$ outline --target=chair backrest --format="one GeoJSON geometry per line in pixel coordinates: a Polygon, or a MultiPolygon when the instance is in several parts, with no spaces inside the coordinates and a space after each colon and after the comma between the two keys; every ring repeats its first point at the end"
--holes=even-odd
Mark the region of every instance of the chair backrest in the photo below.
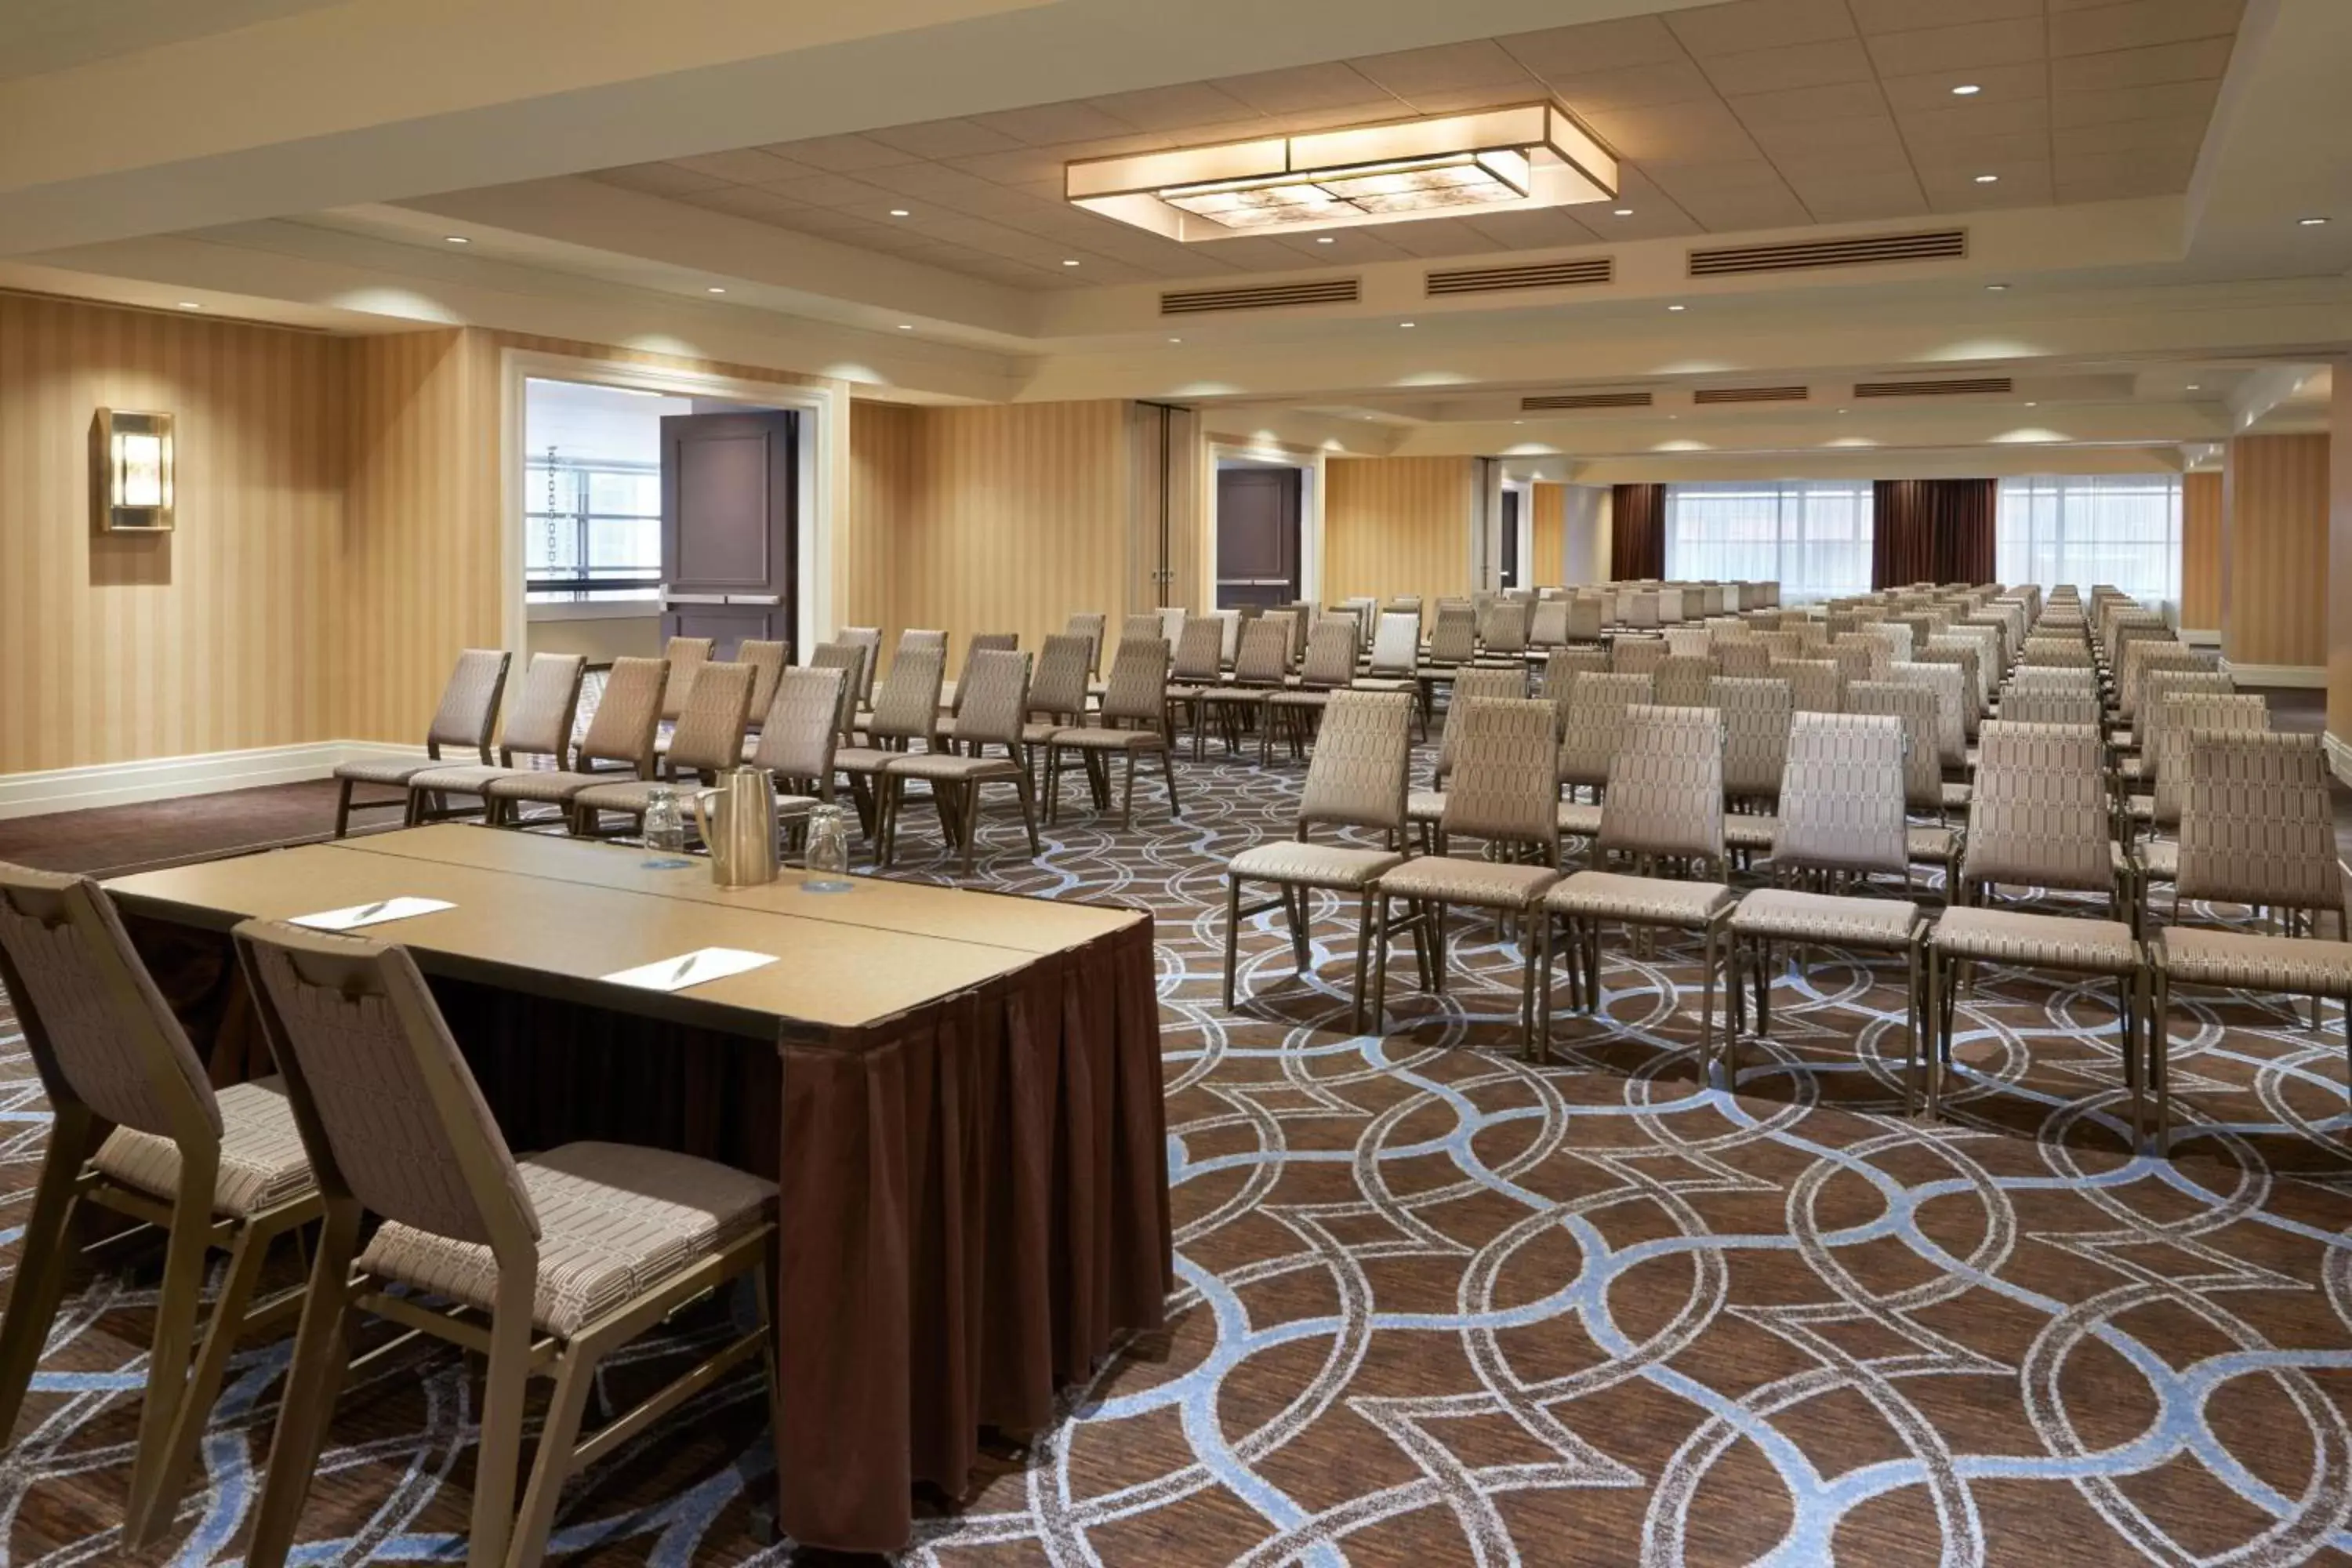
{"type": "Polygon", "coordinates": [[[1785,773],[1780,790],[1773,867],[1908,875],[1904,721],[1893,715],[1795,713],[1789,731],[1785,773]]]}
{"type": "Polygon", "coordinates": [[[772,705],[782,671],[790,665],[790,644],[780,640],[745,639],[737,644],[736,661],[751,666],[754,672],[751,710],[754,722],[759,722],[772,705]]]}
{"type": "Polygon", "coordinates": [[[1223,622],[1215,616],[1195,616],[1186,620],[1174,649],[1171,671],[1172,679],[1187,684],[1213,685],[1223,677],[1223,622]]]}
{"type": "Polygon", "coordinates": [[[1470,667],[1458,672],[1454,679],[1434,765],[1434,776],[1442,783],[1456,765],[1460,728],[1456,721],[1465,704],[1472,700],[1520,699],[1526,695],[1525,672],[1517,669],[1470,667]]]}
{"type": "Polygon", "coordinates": [[[1302,831],[1308,824],[1329,824],[1402,832],[1404,826],[1412,747],[1411,731],[1412,698],[1405,692],[1342,691],[1331,694],[1318,731],[1301,797],[1298,818],[1302,831]]]}
{"type": "Polygon", "coordinates": [[[1638,590],[1618,595],[1618,607],[1622,624],[1637,628],[1655,628],[1661,625],[1659,596],[1655,591],[1638,590]]]}
{"type": "Polygon", "coordinates": [[[465,747],[487,762],[511,656],[500,649],[465,649],[459,656],[426,733],[429,754],[438,760],[443,745],[465,747]]]}
{"type": "Polygon", "coordinates": [[[1136,638],[1155,638],[1163,636],[1164,625],[1159,614],[1155,612],[1126,615],[1123,619],[1119,635],[1122,641],[1136,638]]]}
{"type": "Polygon", "coordinates": [[[1266,686],[1282,684],[1287,673],[1290,638],[1286,622],[1278,623],[1270,616],[1246,623],[1236,655],[1234,676],[1236,686],[1266,686]]]}
{"type": "Polygon", "coordinates": [[[944,647],[919,645],[910,648],[902,644],[877,695],[867,731],[876,740],[930,740],[938,731],[940,694],[944,682],[944,647]]]}
{"type": "Polygon", "coordinates": [[[1169,646],[1156,637],[1123,642],[1117,651],[1100,710],[1105,725],[1115,727],[1160,730],[1165,726],[1169,665],[1169,646]]]}
{"type": "Polygon", "coordinates": [[[1769,677],[1771,658],[1769,647],[1755,635],[1731,636],[1717,636],[1713,645],[1717,669],[1721,675],[1745,679],[1761,679],[1769,677]]]}
{"type": "Polygon", "coordinates": [[[1612,763],[1598,841],[1599,850],[1650,856],[1693,856],[1720,864],[1723,855],[1723,726],[1720,714],[1712,708],[1674,708],[1637,703],[1626,710],[1622,744],[1612,763]]]}
{"type": "Polygon", "coordinates": [[[1770,668],[1770,677],[1789,682],[1794,710],[1835,713],[1843,710],[1843,673],[1834,660],[1823,659],[1774,659],[1770,668]]]}
{"type": "Polygon", "coordinates": [[[1237,655],[1239,635],[1243,623],[1243,613],[1236,609],[1219,609],[1208,613],[1208,618],[1218,626],[1221,635],[1221,662],[1230,664],[1237,655]]]}
{"type": "Polygon", "coordinates": [[[2126,720],[2136,719],[2143,708],[2146,681],[2156,671],[2205,671],[2213,669],[2213,662],[2197,650],[2180,643],[2147,639],[2130,644],[2119,687],[2118,713],[2126,720]]]}
{"type": "Polygon", "coordinates": [[[740,765],[757,672],[749,665],[737,662],[709,662],[703,665],[671,737],[668,757],[672,768],[713,771],[740,765]]]}
{"type": "Polygon", "coordinates": [[[780,778],[829,783],[834,773],[834,760],[842,728],[842,710],[852,673],[847,666],[812,667],[782,671],[770,706],[763,718],[751,765],[770,770],[780,778]]]}
{"type": "Polygon", "coordinates": [[[1100,653],[1108,617],[1102,613],[1074,613],[1069,616],[1065,628],[1066,634],[1083,637],[1088,640],[1089,657],[1087,673],[1090,678],[1100,667],[1100,653]]]}
{"type": "Polygon", "coordinates": [[[1030,656],[1015,649],[983,649],[967,659],[964,681],[960,686],[955,737],[960,742],[1001,743],[1015,752],[1021,745],[1030,688],[1030,656]]]}
{"type": "Polygon", "coordinates": [[[2079,637],[2029,636],[2024,642],[2020,660],[2021,667],[2092,668],[2095,664],[2090,649],[2079,637]]]}
{"type": "Polygon", "coordinates": [[[110,898],[89,878],[0,863],[0,981],[12,1003],[52,1105],[78,1101],[106,1121],[176,1142],[217,1149],[223,1121],[205,1068],[125,930],[110,898]]]}
{"type": "Polygon", "coordinates": [[[1561,727],[1565,727],[1573,684],[1580,673],[1608,673],[1608,656],[1606,650],[1595,646],[1570,646],[1552,648],[1548,653],[1538,691],[1540,696],[1555,704],[1561,727]]]}
{"type": "Polygon", "coordinates": [[[1300,675],[1300,684],[1307,689],[1329,689],[1347,686],[1355,675],[1358,643],[1351,621],[1326,618],[1317,624],[1309,633],[1300,675]]]}
{"type": "Polygon", "coordinates": [[[1706,707],[1709,705],[1709,688],[1717,671],[1712,658],[1673,655],[1661,661],[1653,674],[1654,690],[1653,701],[1661,706],[1685,707],[1706,707]]]}
{"type": "Polygon", "coordinates": [[[1528,644],[1528,606],[1521,603],[1506,598],[1488,606],[1480,631],[1480,639],[1490,652],[1508,654],[1523,651],[1528,644]]]}
{"type": "Polygon", "coordinates": [[[2153,775],[2153,812],[2156,822],[2168,825],[2179,821],[2185,802],[2187,752],[2197,736],[2213,733],[2258,733],[2269,730],[2269,706],[2262,696],[2198,692],[2173,696],[2166,700],[2158,752],[2144,754],[2153,775]]]}
{"type": "Polygon", "coordinates": [[[1431,661],[1443,664],[1466,663],[1475,657],[1476,623],[1469,606],[1441,603],[1430,640],[1429,656],[1431,661]]]}
{"type": "Polygon", "coordinates": [[[840,710],[835,729],[846,734],[854,724],[856,708],[862,702],[866,687],[866,671],[872,650],[868,646],[845,641],[819,644],[812,652],[808,668],[838,670],[845,679],[840,689],[840,710]]]}
{"type": "MultiPolygon", "coordinates": [[[[1860,640],[1858,633],[1850,632],[1831,644],[1826,650],[1828,658],[1838,666],[1842,687],[1853,681],[1871,679],[1874,645],[1860,640]]],[[[1892,661],[1881,657],[1882,665],[1892,661]]]]}
{"type": "Polygon", "coordinates": [[[1412,675],[1418,663],[1419,612],[1391,612],[1381,614],[1370,653],[1370,672],[1375,676],[1402,677],[1412,675]]]}
{"type": "Polygon", "coordinates": [[[2095,672],[2090,666],[2033,666],[2021,664],[2011,671],[2003,688],[2004,692],[2013,689],[2034,689],[2086,692],[2096,696],[2098,689],[2095,672]]]}
{"type": "Polygon", "coordinates": [[[1949,663],[1912,661],[1891,665],[1887,677],[1892,683],[1918,686],[1933,693],[1937,707],[1937,754],[1939,766],[1948,770],[1964,766],[1966,756],[1966,710],[1969,700],[1965,688],[1965,674],[1958,666],[1949,663]]]}
{"type": "Polygon", "coordinates": [[[2031,686],[2011,688],[2003,696],[2001,717],[2024,722],[2098,726],[2104,714],[2095,691],[2031,686]]]}
{"type": "MultiPolygon", "coordinates": [[[[2235,690],[2233,677],[2221,670],[2161,669],[2148,672],[2142,684],[2140,710],[2135,728],[2135,737],[2140,749],[2145,776],[2152,779],[2167,717],[2165,704],[2170,697],[2195,694],[2228,695],[2235,690]]],[[[2087,688],[2095,693],[2095,685],[2087,688]]]]}
{"type": "Polygon", "coordinates": [[[640,778],[652,776],[655,742],[669,682],[667,660],[624,657],[614,661],[596,710],[579,747],[581,767],[598,762],[624,763],[636,769],[640,778]]]}
{"type": "Polygon", "coordinates": [[[1029,690],[1029,714],[1043,719],[1066,719],[1075,722],[1085,711],[1093,653],[1092,645],[1083,634],[1064,634],[1046,637],[1029,690]]]}
{"type": "Polygon", "coordinates": [[[1557,647],[1568,640],[1570,604],[1565,600],[1548,597],[1536,605],[1529,627],[1528,640],[1536,647],[1557,647]]]}
{"type": "Polygon", "coordinates": [[[965,660],[956,684],[956,690],[950,710],[960,716],[962,712],[966,685],[970,679],[975,656],[984,653],[1018,650],[1019,641],[1017,633],[979,633],[971,635],[967,643],[965,660]]]}
{"type": "Polygon", "coordinates": [[[1784,769],[1787,743],[1792,711],[1792,697],[1787,681],[1776,679],[1717,676],[1709,684],[1707,705],[1721,714],[1725,733],[1723,770],[1725,794],[1731,798],[1769,798],[1778,793],[1784,769]]]}
{"type": "Polygon", "coordinates": [[[1558,785],[1553,770],[1553,709],[1542,700],[1478,698],[1458,702],[1448,721],[1448,730],[1459,728],[1455,766],[1440,822],[1444,833],[1507,842],[1536,843],[1550,849],[1557,843],[1558,785]]]}
{"type": "Polygon", "coordinates": [[[705,637],[673,637],[667,639],[664,654],[669,673],[661,699],[658,718],[663,721],[675,721],[682,715],[695,680],[702,667],[712,658],[715,639],[705,637]]]}
{"type": "Polygon", "coordinates": [[[1297,656],[1298,639],[1296,629],[1297,620],[1289,609],[1265,609],[1258,618],[1265,625],[1279,631],[1282,637],[1282,655],[1286,673],[1297,656]]]}
{"type": "Polygon", "coordinates": [[[2189,783],[2180,827],[2176,891],[2183,898],[2287,909],[2345,909],[2327,763],[2321,737],[2314,733],[2225,734],[2203,731],[2190,740],[2185,767],[2189,783]]]}
{"type": "Polygon", "coordinates": [[[1651,676],[1611,672],[1579,674],[1571,689],[1567,717],[1556,761],[1557,782],[1570,785],[1604,785],[1610,782],[1610,765],[1621,741],[1628,709],[1653,702],[1654,694],[1651,676]]]}
{"type": "Polygon", "coordinates": [[[348,1194],[368,1211],[430,1234],[490,1247],[502,1264],[527,1262],[541,1226],[514,1161],[433,995],[405,949],[274,922],[247,921],[234,931],[237,950],[321,1190],[332,1198],[348,1194]]]}
{"type": "Polygon", "coordinates": [[[2114,879],[2102,738],[2095,729],[2024,723],[2000,719],[1985,725],[1961,871],[1966,880],[2106,891],[2114,879]]]}
{"type": "Polygon", "coordinates": [[[1662,637],[1619,637],[1611,646],[1611,667],[1613,672],[1638,675],[1653,674],[1670,654],[1669,647],[1662,637]]]}
{"type": "Polygon", "coordinates": [[[509,715],[501,742],[501,762],[510,768],[518,756],[542,755],[551,758],[558,771],[566,768],[585,669],[585,658],[577,655],[542,653],[533,655],[527,666],[520,698],[509,715]]]}
{"type": "Polygon", "coordinates": [[[1601,638],[1607,622],[1608,605],[1603,596],[1580,594],[1569,603],[1566,635],[1570,641],[1596,644],[1601,638]]]}
{"type": "Polygon", "coordinates": [[[879,627],[863,626],[847,626],[837,629],[835,641],[864,650],[864,658],[858,671],[857,703],[864,704],[870,701],[877,677],[881,643],[881,633],[879,627]]]}
{"type": "Polygon", "coordinates": [[[944,630],[929,628],[909,628],[903,630],[892,657],[894,667],[898,658],[911,652],[935,651],[940,652],[943,669],[948,645],[948,635],[944,630]]]}

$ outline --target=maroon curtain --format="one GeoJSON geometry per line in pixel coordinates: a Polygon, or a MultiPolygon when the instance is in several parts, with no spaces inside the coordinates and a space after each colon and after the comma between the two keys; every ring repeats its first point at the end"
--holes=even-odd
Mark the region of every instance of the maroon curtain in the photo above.
{"type": "Polygon", "coordinates": [[[1615,580],[1655,579],[1664,577],[1665,484],[1620,484],[1612,487],[1611,577],[1615,580]]]}
{"type": "Polygon", "coordinates": [[[1990,479],[1948,479],[1879,480],[1874,484],[1873,587],[1882,589],[1916,583],[1990,584],[1994,580],[1996,481],[1990,479]]]}

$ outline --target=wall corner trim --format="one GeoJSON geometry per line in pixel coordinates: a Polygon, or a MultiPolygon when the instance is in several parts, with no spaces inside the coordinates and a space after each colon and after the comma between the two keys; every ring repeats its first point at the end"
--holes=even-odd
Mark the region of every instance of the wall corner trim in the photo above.
{"type": "Polygon", "coordinates": [[[2327,685],[2326,667],[2317,665],[2277,665],[2242,663],[2231,660],[2225,657],[2221,661],[2221,669],[2233,677],[2240,685],[2250,687],[2324,689],[2327,685]]]}
{"type": "Polygon", "coordinates": [[[422,746],[350,741],[333,741],[0,775],[0,820],[328,778],[342,763],[359,760],[424,759],[422,746]]]}
{"type": "Polygon", "coordinates": [[[2352,742],[2347,742],[2330,731],[2323,731],[2323,744],[2333,771],[2339,781],[2348,786],[2352,786],[2352,742]]]}

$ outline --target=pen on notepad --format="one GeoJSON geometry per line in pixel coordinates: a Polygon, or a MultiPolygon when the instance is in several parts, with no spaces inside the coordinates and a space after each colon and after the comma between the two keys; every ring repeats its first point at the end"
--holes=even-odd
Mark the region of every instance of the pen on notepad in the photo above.
{"type": "Polygon", "coordinates": [[[370,905],[356,911],[350,919],[350,923],[356,924],[368,919],[386,909],[392,900],[388,900],[370,905]]]}
{"type": "Polygon", "coordinates": [[[681,982],[698,961],[698,954],[690,954],[681,962],[670,977],[670,983],[674,985],[681,982]]]}

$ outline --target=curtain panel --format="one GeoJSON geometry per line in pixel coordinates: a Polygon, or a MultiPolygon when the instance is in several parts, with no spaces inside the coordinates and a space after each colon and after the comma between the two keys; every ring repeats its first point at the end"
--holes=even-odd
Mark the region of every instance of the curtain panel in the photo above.
{"type": "Polygon", "coordinates": [[[1874,484],[1873,588],[1883,589],[1923,582],[1985,584],[1995,582],[1997,486],[1992,479],[1878,480],[1874,484]]]}
{"type": "Polygon", "coordinates": [[[1620,484],[1612,487],[1611,577],[1615,580],[1656,579],[1664,576],[1667,486],[1661,484],[1620,484]]]}

